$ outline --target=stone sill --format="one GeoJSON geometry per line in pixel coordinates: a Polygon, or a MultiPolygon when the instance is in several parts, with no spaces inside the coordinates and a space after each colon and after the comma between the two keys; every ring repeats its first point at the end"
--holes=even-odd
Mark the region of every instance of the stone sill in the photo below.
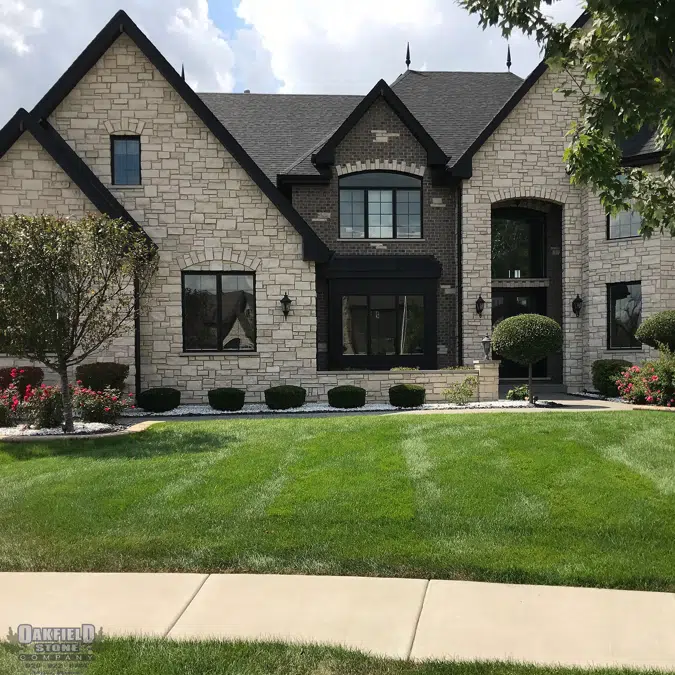
{"type": "Polygon", "coordinates": [[[145,185],[131,185],[127,186],[121,185],[110,185],[109,188],[111,190],[122,190],[126,191],[128,190],[137,191],[141,191],[145,189],[145,185]]]}
{"type": "Polygon", "coordinates": [[[404,238],[382,239],[348,238],[338,238],[337,241],[344,242],[359,242],[368,244],[387,243],[402,243],[419,242],[423,242],[426,240],[423,238],[404,238]]]}
{"type": "Polygon", "coordinates": [[[231,356],[259,356],[259,352],[255,351],[191,351],[187,352],[182,352],[178,355],[181,357],[189,357],[194,356],[198,357],[207,356],[209,357],[214,356],[220,356],[224,357],[231,356]]]}
{"type": "Polygon", "coordinates": [[[548,287],[550,284],[550,278],[508,278],[506,279],[492,279],[492,286],[495,288],[533,288],[548,287]]]}

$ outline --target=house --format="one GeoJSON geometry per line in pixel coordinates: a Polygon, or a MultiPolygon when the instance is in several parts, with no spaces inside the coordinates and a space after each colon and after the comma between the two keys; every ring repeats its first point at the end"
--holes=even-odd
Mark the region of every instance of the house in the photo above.
{"type": "MultiPolygon", "coordinates": [[[[575,389],[590,385],[590,366],[595,359],[617,357],[638,361],[650,355],[633,337],[642,317],[675,305],[675,244],[670,237],[638,238],[639,218],[630,212],[609,219],[590,190],[571,185],[562,160],[568,127],[579,111],[576,101],[556,91],[566,77],[540,64],[525,81],[510,73],[406,72],[390,85],[380,80],[366,96],[195,93],[126,14],[119,11],[31,112],[20,110],[0,133],[0,214],[53,211],[77,216],[95,210],[126,219],[147,234],[160,249],[160,271],[133,334],[121,338],[97,358],[129,362],[136,387],[175,386],[184,392],[184,401],[202,401],[212,386],[242,386],[258,399],[266,387],[281,383],[301,383],[317,396],[326,386],[365,378],[384,388],[394,366],[420,367],[437,390],[451,376],[437,371],[483,358],[482,340],[499,320],[524,311],[548,314],[564,326],[564,350],[538,365],[535,375],[554,386],[575,389]]],[[[648,134],[627,145],[625,163],[658,167],[659,154],[648,134]]],[[[518,365],[503,361],[499,374],[505,382],[524,376],[518,365]]],[[[481,365],[483,382],[497,381],[493,363],[481,365]]]]}

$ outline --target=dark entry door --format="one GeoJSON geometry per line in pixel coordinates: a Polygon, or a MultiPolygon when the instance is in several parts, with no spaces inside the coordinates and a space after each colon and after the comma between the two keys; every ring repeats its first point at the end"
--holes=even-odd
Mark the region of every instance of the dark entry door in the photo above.
{"type": "MultiPolygon", "coordinates": [[[[505,289],[493,288],[492,295],[492,315],[493,329],[504,319],[514,316],[527,313],[546,315],[547,303],[546,288],[518,289],[505,289]]],[[[527,366],[523,366],[494,354],[498,358],[502,358],[500,366],[500,377],[507,379],[526,378],[528,374],[527,366]]],[[[533,376],[540,378],[548,377],[548,359],[544,359],[535,365],[533,369],[533,376]]]]}

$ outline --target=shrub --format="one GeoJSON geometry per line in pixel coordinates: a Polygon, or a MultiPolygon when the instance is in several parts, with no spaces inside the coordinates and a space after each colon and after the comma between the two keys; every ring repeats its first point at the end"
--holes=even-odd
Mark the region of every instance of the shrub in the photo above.
{"type": "Polygon", "coordinates": [[[389,399],[392,406],[403,408],[410,408],[419,407],[423,405],[425,401],[425,389],[422,385],[414,384],[401,384],[392,386],[389,390],[389,399]]]}
{"type": "Polygon", "coordinates": [[[509,390],[506,396],[506,400],[513,401],[524,401],[529,399],[529,390],[527,385],[521,385],[509,390]]]}
{"type": "Polygon", "coordinates": [[[365,406],[366,396],[366,390],[358,386],[346,385],[335,387],[328,391],[328,397],[329,403],[332,407],[345,409],[348,408],[359,408],[365,406]]]}
{"type": "Polygon", "coordinates": [[[17,418],[20,412],[20,407],[22,401],[15,383],[12,381],[8,387],[4,389],[0,389],[0,427],[8,427],[13,425],[17,418]]]}
{"type": "Polygon", "coordinates": [[[592,380],[595,390],[605,397],[612,398],[619,396],[616,382],[622,375],[626,371],[632,366],[632,363],[624,360],[615,359],[597,360],[592,363],[592,380]]]}
{"type": "Polygon", "coordinates": [[[478,385],[478,378],[475,376],[468,376],[461,382],[451,384],[443,393],[443,395],[447,402],[453,404],[462,406],[467,404],[476,393],[478,385]]]}
{"type": "Polygon", "coordinates": [[[30,366],[0,368],[0,390],[4,390],[8,388],[13,381],[16,385],[22,398],[25,394],[27,385],[31,385],[32,389],[38,387],[42,384],[44,377],[44,372],[42,368],[30,366]]]}
{"type": "Polygon", "coordinates": [[[169,411],[177,408],[180,404],[181,394],[177,389],[171,388],[151,388],[140,393],[137,397],[137,402],[138,406],[146,411],[159,413],[169,411]]]}
{"type": "Polygon", "coordinates": [[[10,406],[6,405],[0,398],[0,428],[10,427],[12,424],[11,418],[12,418],[10,406]]]}
{"type": "Polygon", "coordinates": [[[237,411],[243,408],[245,400],[245,391],[235,388],[218,388],[208,391],[208,397],[209,403],[213,409],[224,411],[237,411]]]}
{"type": "Polygon", "coordinates": [[[675,407],[675,355],[665,346],[656,362],[648,362],[641,366],[632,366],[619,377],[616,382],[617,388],[622,398],[631,403],[675,407]]]}
{"type": "Polygon", "coordinates": [[[20,406],[21,415],[26,419],[29,425],[38,429],[59,427],[63,421],[63,399],[59,387],[42,385],[38,388],[32,388],[31,385],[27,385],[23,401],[20,406]]]}
{"type": "Polygon", "coordinates": [[[112,362],[101,362],[99,363],[89,363],[78,366],[76,370],[76,379],[83,387],[97,391],[102,391],[108,389],[123,391],[125,387],[125,382],[129,373],[129,365],[112,362]]]}
{"type": "Polygon", "coordinates": [[[300,407],[305,403],[306,397],[306,390],[301,387],[289,385],[283,385],[267,389],[264,393],[265,400],[268,407],[273,410],[283,410],[300,407]]]}
{"type": "Polygon", "coordinates": [[[78,386],[73,389],[73,405],[75,410],[79,410],[82,420],[88,423],[101,423],[114,424],[126,408],[133,408],[133,399],[129,396],[124,396],[119,390],[108,388],[102,391],[98,391],[84,387],[78,386]]]}
{"type": "Polygon", "coordinates": [[[528,366],[528,387],[530,394],[530,402],[534,404],[532,366],[553,353],[557,352],[562,347],[563,339],[562,329],[556,321],[546,316],[534,314],[522,314],[505,319],[495,328],[492,340],[493,348],[496,353],[521,365],[528,366]]]}
{"type": "Polygon", "coordinates": [[[636,332],[636,338],[641,342],[659,350],[663,344],[671,351],[675,351],[675,310],[668,310],[656,314],[644,320],[636,332]]]}

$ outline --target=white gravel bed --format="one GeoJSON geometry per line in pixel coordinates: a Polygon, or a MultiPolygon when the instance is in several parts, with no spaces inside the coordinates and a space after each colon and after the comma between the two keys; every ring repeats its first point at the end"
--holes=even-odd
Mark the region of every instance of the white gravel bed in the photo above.
{"type": "MultiPolygon", "coordinates": [[[[335,408],[323,403],[308,403],[301,407],[278,411],[272,410],[265,404],[245,404],[242,410],[233,412],[216,410],[208,405],[182,405],[170,411],[159,413],[152,413],[137,409],[125,411],[122,417],[169,417],[192,416],[209,416],[255,414],[331,413],[352,412],[391,412],[403,410],[388,404],[368,404],[359,408],[335,408]]],[[[497,401],[493,402],[476,402],[461,406],[446,403],[426,404],[414,410],[488,409],[503,409],[528,407],[528,403],[524,401],[497,401]]]]}
{"type": "Polygon", "coordinates": [[[611,398],[606,397],[598,393],[583,391],[578,392],[569,392],[569,394],[567,395],[583,398],[613,402],[620,403],[627,403],[623,399],[619,397],[611,398]]]}
{"type": "MultiPolygon", "coordinates": [[[[19,425],[14,427],[0,428],[0,437],[5,436],[61,436],[65,434],[60,427],[47,429],[33,429],[26,425],[19,425]]],[[[97,434],[118,431],[124,428],[124,426],[100,423],[90,423],[74,422],[74,434],[82,435],[97,434]]]]}

